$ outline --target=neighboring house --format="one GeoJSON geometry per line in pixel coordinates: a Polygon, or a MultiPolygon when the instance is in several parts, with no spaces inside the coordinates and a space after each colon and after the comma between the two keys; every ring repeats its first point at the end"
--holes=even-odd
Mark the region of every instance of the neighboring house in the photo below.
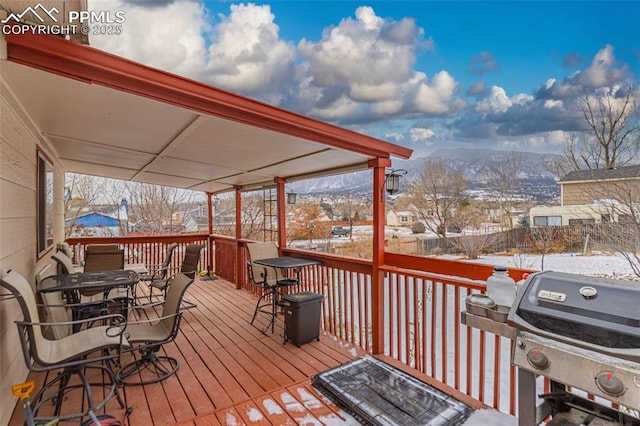
{"type": "Polygon", "coordinates": [[[529,213],[531,226],[558,226],[618,222],[628,210],[625,205],[618,205],[614,210],[610,204],[600,202],[584,205],[554,206],[539,206],[531,208],[529,213]]]}
{"type": "Polygon", "coordinates": [[[85,213],[80,213],[74,218],[65,219],[65,226],[72,231],[68,235],[72,237],[83,236],[94,236],[98,237],[127,235],[131,229],[128,219],[128,204],[126,200],[122,200],[121,204],[117,206],[110,205],[106,206],[95,206],[85,209],[85,213]]]}
{"type": "Polygon", "coordinates": [[[539,206],[531,208],[529,213],[531,226],[555,226],[589,224],[624,221],[640,201],[640,165],[610,169],[586,170],[572,171],[559,181],[561,188],[561,206],[539,206]]]}
{"type": "Polygon", "coordinates": [[[418,221],[416,213],[409,211],[401,211],[397,212],[393,210],[389,210],[386,215],[386,222],[387,226],[394,226],[411,227],[414,223],[418,221]]]}
{"type": "Polygon", "coordinates": [[[83,236],[97,236],[101,237],[108,236],[118,236],[122,235],[120,225],[121,227],[121,222],[115,217],[96,212],[92,212],[79,216],[74,219],[68,219],[66,222],[67,227],[72,229],[70,236],[72,237],[83,236]]]}
{"type": "Polygon", "coordinates": [[[586,205],[594,203],[597,199],[605,199],[616,198],[615,191],[608,190],[615,187],[615,185],[622,182],[640,187],[640,165],[635,165],[611,169],[581,170],[571,172],[558,181],[561,187],[561,206],[578,205],[586,205]]]}

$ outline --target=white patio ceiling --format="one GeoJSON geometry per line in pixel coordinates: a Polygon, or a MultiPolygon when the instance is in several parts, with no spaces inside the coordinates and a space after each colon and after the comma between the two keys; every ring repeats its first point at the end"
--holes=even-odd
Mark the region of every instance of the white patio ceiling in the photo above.
{"type": "Polygon", "coordinates": [[[393,156],[409,158],[411,150],[272,107],[109,55],[88,47],[42,36],[29,44],[20,37],[8,37],[9,61],[0,61],[0,73],[28,115],[36,130],[54,146],[67,171],[216,193],[232,190],[237,186],[248,188],[273,185],[274,177],[285,177],[289,181],[311,176],[318,176],[366,168],[368,160],[393,156]],[[44,40],[44,44],[36,49],[32,44],[44,40]]]}

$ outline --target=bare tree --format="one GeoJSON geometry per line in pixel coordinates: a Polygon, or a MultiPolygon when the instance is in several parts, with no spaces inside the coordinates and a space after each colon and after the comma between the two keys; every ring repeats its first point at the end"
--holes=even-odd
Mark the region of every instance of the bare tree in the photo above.
{"type": "Polygon", "coordinates": [[[120,227],[115,235],[126,235],[126,222],[120,216],[120,207],[125,191],[123,181],[87,175],[68,173],[65,177],[65,197],[64,201],[65,211],[65,219],[68,224],[65,228],[65,237],[87,234],[77,223],[80,216],[91,211],[97,211],[108,215],[117,217],[120,227]]]}
{"type": "Polygon", "coordinates": [[[517,189],[521,171],[522,171],[522,159],[520,152],[512,151],[506,158],[490,170],[489,188],[495,191],[497,203],[501,213],[501,225],[509,229],[513,229],[513,222],[511,218],[511,212],[516,200],[517,189]]]}
{"type": "Polygon", "coordinates": [[[540,226],[538,227],[534,227],[530,229],[530,237],[535,247],[541,255],[541,270],[544,270],[544,258],[546,254],[550,252],[558,235],[559,235],[558,228],[554,226],[540,226]]]}
{"type": "Polygon", "coordinates": [[[585,94],[578,103],[578,110],[584,119],[585,129],[581,132],[575,132],[568,135],[566,139],[563,151],[559,159],[546,161],[545,165],[548,170],[561,177],[573,170],[596,169],[609,169],[624,166],[636,162],[640,153],[640,124],[638,108],[631,87],[624,90],[618,89],[614,90],[608,89],[604,92],[593,95],[585,94]]]}
{"type": "Polygon", "coordinates": [[[265,237],[265,215],[265,197],[258,191],[242,194],[241,226],[243,238],[252,240],[263,241],[265,237]]]}
{"type": "Polygon", "coordinates": [[[168,232],[173,233],[182,231],[182,218],[176,217],[176,213],[180,212],[184,207],[193,201],[194,195],[192,191],[187,191],[176,188],[136,182],[127,182],[125,185],[131,199],[132,208],[131,213],[131,219],[135,221],[139,227],[152,234],[159,235],[168,232]]]}
{"type": "MultiPolygon", "coordinates": [[[[242,206],[240,216],[241,220],[242,238],[257,241],[268,240],[270,235],[276,235],[272,232],[266,232],[265,227],[265,221],[269,221],[267,205],[264,200],[269,191],[258,190],[242,193],[242,206]]],[[[228,193],[216,196],[217,203],[214,212],[214,232],[221,235],[235,236],[235,229],[236,225],[235,216],[235,197],[233,193],[228,193]]]]}
{"type": "Polygon", "coordinates": [[[97,204],[104,187],[104,179],[97,178],[92,176],[70,173],[65,175],[65,194],[64,203],[65,219],[68,224],[65,228],[65,239],[80,232],[78,228],[77,221],[78,217],[86,212],[90,206],[97,204]]]}
{"type": "Polygon", "coordinates": [[[316,204],[306,204],[298,206],[295,210],[292,221],[288,225],[287,236],[290,241],[303,240],[308,239],[311,245],[314,238],[319,239],[327,239],[331,233],[331,228],[328,223],[319,220],[323,213],[321,207],[316,204]]]}
{"type": "Polygon", "coordinates": [[[422,173],[408,186],[408,200],[415,210],[417,215],[431,231],[439,235],[444,239],[449,225],[457,207],[463,199],[465,190],[468,186],[468,182],[461,171],[450,171],[444,163],[426,160],[422,173]]]}
{"type": "Polygon", "coordinates": [[[342,220],[348,222],[349,226],[349,239],[353,241],[353,223],[361,217],[365,207],[362,203],[349,197],[337,205],[337,209],[341,212],[342,216],[342,220]]]}
{"type": "Polygon", "coordinates": [[[604,247],[623,256],[628,262],[634,274],[640,277],[640,179],[623,179],[607,182],[602,182],[596,186],[599,190],[598,204],[605,208],[612,223],[603,224],[603,239],[601,243],[604,247]]]}
{"type": "Polygon", "coordinates": [[[454,246],[459,250],[466,255],[468,259],[477,259],[495,242],[496,238],[495,234],[487,234],[481,232],[482,219],[483,215],[482,208],[479,203],[471,203],[465,200],[460,203],[455,212],[455,214],[452,218],[451,223],[461,230],[461,236],[455,238],[454,246]]]}

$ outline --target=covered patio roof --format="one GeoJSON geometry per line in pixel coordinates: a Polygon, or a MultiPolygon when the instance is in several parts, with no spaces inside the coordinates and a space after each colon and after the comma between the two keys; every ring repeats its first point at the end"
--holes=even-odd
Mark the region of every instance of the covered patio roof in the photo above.
{"type": "Polygon", "coordinates": [[[369,160],[380,158],[410,158],[412,150],[259,102],[191,80],[136,63],[87,46],[51,36],[25,34],[6,36],[8,61],[0,61],[0,73],[28,115],[36,132],[51,142],[67,171],[214,193],[273,186],[276,176],[289,181],[365,169],[369,160]]]}

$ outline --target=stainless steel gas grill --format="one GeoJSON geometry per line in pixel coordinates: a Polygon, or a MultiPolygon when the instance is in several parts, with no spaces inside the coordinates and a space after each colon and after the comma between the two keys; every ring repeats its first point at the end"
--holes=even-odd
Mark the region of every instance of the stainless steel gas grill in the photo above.
{"type": "Polygon", "coordinates": [[[518,367],[519,426],[537,425],[544,417],[553,416],[549,424],[578,425],[640,425],[637,415],[640,410],[640,283],[604,279],[553,272],[539,272],[529,277],[509,313],[507,323],[516,329],[512,363],[518,367]],[[539,399],[536,393],[535,378],[539,374],[551,380],[551,391],[539,399]],[[587,394],[598,396],[591,399],[587,394]]]}

